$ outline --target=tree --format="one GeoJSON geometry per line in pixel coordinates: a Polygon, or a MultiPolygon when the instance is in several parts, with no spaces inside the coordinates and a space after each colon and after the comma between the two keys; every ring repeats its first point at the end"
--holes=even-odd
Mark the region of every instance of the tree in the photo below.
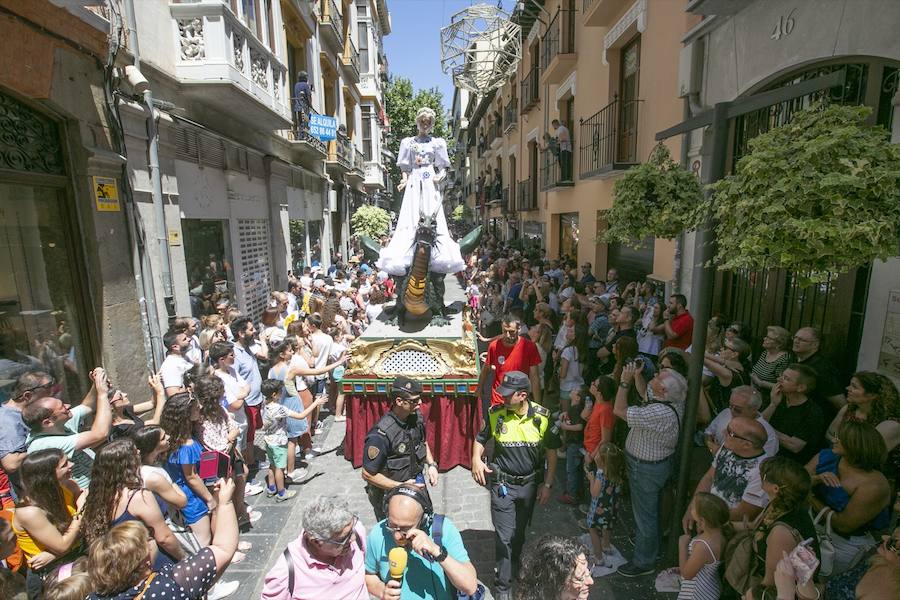
{"type": "MultiPolygon", "coordinates": [[[[412,82],[406,78],[392,76],[386,84],[384,94],[386,115],[390,123],[391,136],[388,140],[388,148],[397,156],[401,139],[416,134],[415,116],[419,109],[424,106],[432,108],[436,115],[433,133],[435,137],[446,137],[446,120],[442,93],[436,88],[413,91],[412,82]]],[[[400,172],[396,164],[391,163],[389,167],[391,178],[395,186],[400,180],[400,172]]]]}
{"type": "Polygon", "coordinates": [[[794,114],[791,122],[760,135],[749,142],[750,152],[739,160],[734,174],[714,184],[713,208],[716,219],[717,254],[713,262],[721,269],[748,269],[783,268],[797,272],[802,282],[809,283],[827,280],[829,273],[845,272],[875,259],[883,259],[900,254],[900,145],[891,144],[887,132],[881,127],[871,127],[864,122],[872,110],[867,107],[818,104],[794,114]]]}
{"type": "Polygon", "coordinates": [[[455,207],[450,215],[450,219],[456,222],[460,222],[471,221],[474,217],[474,212],[467,204],[460,204],[455,207]]]}
{"type": "Polygon", "coordinates": [[[600,239],[605,242],[619,242],[638,249],[648,237],[671,239],[683,232],[695,229],[699,223],[704,205],[702,188],[696,176],[679,164],[673,161],[666,146],[660,142],[654,149],[646,162],[631,168],[615,183],[613,205],[605,214],[609,226],[600,239]]]}
{"type": "Polygon", "coordinates": [[[351,217],[352,234],[357,235],[363,234],[375,240],[388,233],[390,225],[390,216],[387,211],[379,207],[371,205],[364,205],[357,208],[351,217]]]}

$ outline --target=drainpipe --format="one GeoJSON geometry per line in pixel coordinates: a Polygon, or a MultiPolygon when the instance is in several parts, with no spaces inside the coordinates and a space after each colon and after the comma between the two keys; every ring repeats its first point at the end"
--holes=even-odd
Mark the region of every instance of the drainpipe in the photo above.
{"type": "MultiPolygon", "coordinates": [[[[166,313],[170,320],[175,317],[174,297],[169,248],[167,238],[167,230],[159,164],[159,135],[153,105],[153,96],[148,84],[142,91],[144,109],[147,114],[148,158],[148,172],[152,186],[152,198],[156,223],[156,237],[160,256],[161,272],[166,313]]],[[[133,64],[140,78],[140,56],[134,5],[134,0],[124,0],[124,5],[129,33],[129,48],[133,57],[133,64]]]]}

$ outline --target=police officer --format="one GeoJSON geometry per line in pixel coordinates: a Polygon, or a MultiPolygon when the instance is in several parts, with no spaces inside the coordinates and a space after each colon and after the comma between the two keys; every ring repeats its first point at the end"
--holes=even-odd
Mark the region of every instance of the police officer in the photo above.
{"type": "Polygon", "coordinates": [[[418,410],[421,399],[421,384],[401,375],[395,379],[391,387],[392,402],[390,410],[381,418],[367,434],[364,445],[362,477],[367,484],[367,494],[379,521],[385,518],[383,500],[385,492],[403,483],[417,484],[427,494],[423,466],[429,485],[437,485],[438,469],[426,440],[424,419],[418,410]]]}
{"type": "Polygon", "coordinates": [[[561,446],[561,439],[551,429],[551,417],[547,409],[529,400],[531,385],[528,375],[520,371],[506,372],[496,392],[504,399],[504,404],[491,407],[487,420],[473,442],[472,477],[481,485],[489,484],[491,495],[491,511],[495,534],[495,555],[497,563],[497,600],[510,600],[510,586],[514,571],[518,569],[526,529],[531,519],[535,501],[545,504],[549,500],[557,463],[556,449],[561,446]],[[494,442],[493,458],[488,465],[483,458],[486,444],[491,438],[494,442]]]}

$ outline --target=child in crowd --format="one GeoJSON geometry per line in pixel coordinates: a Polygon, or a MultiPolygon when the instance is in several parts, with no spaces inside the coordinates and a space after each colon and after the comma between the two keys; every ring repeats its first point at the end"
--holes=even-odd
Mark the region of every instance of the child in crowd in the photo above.
{"type": "Polygon", "coordinates": [[[479,305],[480,289],[477,281],[469,278],[467,287],[465,291],[470,306],[473,310],[477,311],[479,305]]]}
{"type": "Polygon", "coordinates": [[[727,538],[731,531],[728,505],[720,498],[710,493],[698,492],[694,497],[690,505],[691,514],[697,525],[697,535],[693,538],[687,533],[679,537],[679,565],[682,581],[678,600],[692,600],[696,598],[719,598],[721,594],[721,584],[719,569],[727,538]]]}
{"type": "Polygon", "coordinates": [[[594,554],[597,562],[596,568],[611,567],[613,551],[610,539],[610,532],[616,520],[618,502],[625,479],[625,459],[623,451],[613,443],[605,443],[598,446],[592,457],[594,470],[588,462],[585,469],[590,485],[592,500],[588,511],[587,522],[594,554]]]}
{"type": "Polygon", "coordinates": [[[585,425],[593,404],[593,399],[586,385],[582,385],[570,391],[569,397],[570,404],[565,413],[561,415],[560,429],[565,432],[566,480],[566,491],[558,500],[564,504],[576,504],[580,501],[584,479],[582,473],[583,464],[582,456],[585,425]]]}
{"type": "Polygon", "coordinates": [[[261,383],[261,392],[264,398],[265,406],[263,413],[263,432],[267,447],[266,451],[269,463],[267,476],[267,496],[276,496],[275,501],[280,502],[293,498],[297,493],[292,490],[288,492],[285,488],[285,469],[287,465],[287,449],[288,445],[287,418],[304,419],[316,408],[327,401],[327,396],[321,395],[316,398],[309,407],[300,412],[290,410],[278,401],[282,399],[284,385],[282,381],[271,379],[267,379],[261,383]]]}

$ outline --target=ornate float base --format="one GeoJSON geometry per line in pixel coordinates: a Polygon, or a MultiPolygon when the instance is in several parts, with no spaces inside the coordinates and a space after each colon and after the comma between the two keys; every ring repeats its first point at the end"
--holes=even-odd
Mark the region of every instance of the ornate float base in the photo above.
{"type": "Polygon", "coordinates": [[[409,317],[403,327],[389,324],[387,316],[381,315],[350,348],[351,359],[340,385],[348,417],[344,456],[356,467],[362,466],[364,436],[390,407],[390,386],[395,376],[404,375],[420,382],[423,389],[421,411],[425,418],[427,439],[442,472],[459,465],[470,467],[472,442],[482,423],[482,411],[477,399],[477,385],[480,366],[475,335],[468,311],[464,309],[465,297],[455,277],[446,276],[446,301],[457,309],[446,326],[431,325],[428,320],[416,321],[409,317]]]}

